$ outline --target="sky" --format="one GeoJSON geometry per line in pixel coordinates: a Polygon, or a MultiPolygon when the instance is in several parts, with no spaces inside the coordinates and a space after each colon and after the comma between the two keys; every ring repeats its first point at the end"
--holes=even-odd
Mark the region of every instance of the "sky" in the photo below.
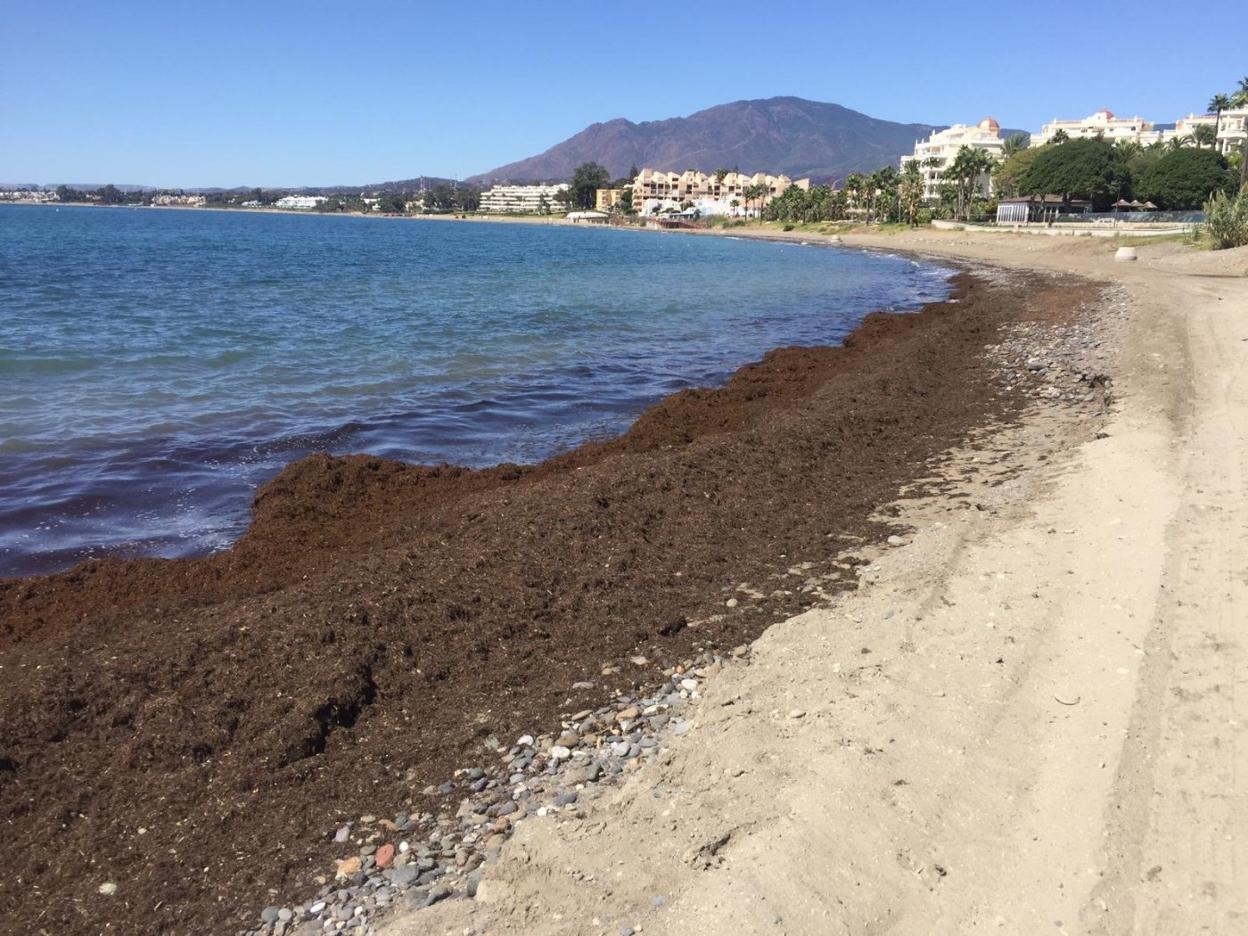
{"type": "Polygon", "coordinates": [[[840,104],[891,121],[945,124],[995,116],[1002,126],[1036,131],[1048,119],[1084,116],[1101,107],[1163,123],[1202,109],[1214,92],[1232,91],[1248,60],[1227,50],[1248,48],[1243,0],[1110,2],[1103,0],[971,3],[954,0],[854,4],[823,2],[580,3],[302,2],[155,0],[67,3],[56,0],[4,0],[0,5],[0,183],[108,182],[166,187],[351,185],[428,175],[461,178],[540,152],[598,120],[660,120],[738,99],[790,95],[840,104]]]}

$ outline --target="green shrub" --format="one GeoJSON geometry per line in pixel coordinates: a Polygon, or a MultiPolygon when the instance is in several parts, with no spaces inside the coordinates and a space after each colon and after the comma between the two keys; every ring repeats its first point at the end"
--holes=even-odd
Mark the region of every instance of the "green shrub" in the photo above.
{"type": "Polygon", "coordinates": [[[1211,149],[1182,148],[1166,154],[1141,172],[1135,187],[1137,197],[1155,203],[1164,210],[1196,210],[1217,191],[1234,191],[1235,179],[1228,170],[1226,160],[1211,149]]]}
{"type": "Polygon", "coordinates": [[[1211,238],[1214,249],[1230,248],[1248,245],[1248,193],[1242,193],[1233,198],[1220,191],[1213,194],[1205,205],[1206,220],[1205,229],[1211,238]]]}

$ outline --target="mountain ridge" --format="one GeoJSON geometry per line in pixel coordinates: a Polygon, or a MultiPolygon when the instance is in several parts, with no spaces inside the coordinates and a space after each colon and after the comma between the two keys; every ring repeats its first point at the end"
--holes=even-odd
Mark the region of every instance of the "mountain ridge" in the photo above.
{"type": "Polygon", "coordinates": [[[569,178],[577,165],[591,160],[605,165],[613,177],[623,176],[631,166],[678,171],[693,169],[709,172],[725,167],[749,172],[764,171],[823,181],[842,178],[850,172],[869,172],[886,164],[896,164],[903,155],[912,152],[915,140],[923,139],[943,125],[885,121],[834,103],[813,101],[792,95],[735,101],[706,108],[686,116],[639,122],[620,117],[594,124],[540,153],[467,178],[467,183],[528,182],[569,178]]]}

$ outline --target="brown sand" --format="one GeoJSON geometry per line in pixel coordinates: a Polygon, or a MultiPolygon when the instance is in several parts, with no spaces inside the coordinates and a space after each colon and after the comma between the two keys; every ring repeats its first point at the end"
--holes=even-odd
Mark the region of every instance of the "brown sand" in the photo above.
{"type": "Polygon", "coordinates": [[[695,647],[732,646],[805,607],[809,596],[784,594],[722,613],[732,589],[807,559],[824,572],[847,537],[881,538],[888,530],[872,513],[938,454],[984,424],[1014,417],[1022,400],[1001,389],[983,352],[1005,323],[1065,317],[1087,291],[1071,281],[1027,274],[1010,282],[962,277],[956,304],[937,304],[916,315],[873,315],[841,349],[785,349],[741,370],[723,390],[680,393],[645,413],[628,434],[531,468],[506,466],[482,472],[408,466],[366,457],[304,459],[257,493],[254,526],[233,550],[201,561],[94,561],[62,575],[0,583],[0,812],[7,834],[0,872],[0,931],[200,933],[233,931],[269,901],[269,888],[297,900],[330,865],[332,831],[343,819],[428,805],[418,792],[482,753],[483,740],[548,726],[565,706],[598,703],[629,677],[600,678],[601,668],[640,649],[660,666],[695,647]],[[96,893],[105,880],[121,882],[116,897],[96,893]],[[595,682],[595,690],[570,690],[581,679],[595,682]]]}
{"type": "Polygon", "coordinates": [[[617,789],[586,788],[574,811],[523,821],[471,901],[449,901],[391,923],[385,936],[476,933],[569,936],[644,928],[645,935],[826,934],[1235,934],[1248,932],[1248,693],[1243,692],[1248,663],[1248,277],[1248,250],[1196,253],[1174,244],[1145,245],[1136,264],[1114,264],[1112,242],[921,231],[846,241],[1085,276],[1118,283],[1094,351],[1113,356],[1115,408],[1090,428],[1043,404],[972,449],[954,453],[938,474],[957,491],[902,501],[900,519],[915,528],[908,545],[875,558],[857,590],[767,630],[748,658],[707,682],[694,727],[617,789]],[[715,865],[688,859],[713,848],[715,865]]]}

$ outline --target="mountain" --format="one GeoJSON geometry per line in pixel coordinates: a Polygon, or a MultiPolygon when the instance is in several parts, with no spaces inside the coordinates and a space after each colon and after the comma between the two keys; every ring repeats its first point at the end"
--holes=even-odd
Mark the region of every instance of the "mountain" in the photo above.
{"type": "Polygon", "coordinates": [[[896,164],[903,154],[912,152],[915,141],[941,127],[927,124],[905,124],[877,119],[836,104],[811,101],[795,97],[776,97],[722,104],[684,117],[637,123],[621,118],[593,125],[540,154],[496,168],[467,180],[478,184],[496,181],[543,181],[569,178],[577,165],[594,160],[606,166],[614,178],[624,175],[631,166],[680,171],[693,169],[709,172],[722,168],[779,173],[823,181],[855,172],[870,172],[886,164],[896,164]]]}

